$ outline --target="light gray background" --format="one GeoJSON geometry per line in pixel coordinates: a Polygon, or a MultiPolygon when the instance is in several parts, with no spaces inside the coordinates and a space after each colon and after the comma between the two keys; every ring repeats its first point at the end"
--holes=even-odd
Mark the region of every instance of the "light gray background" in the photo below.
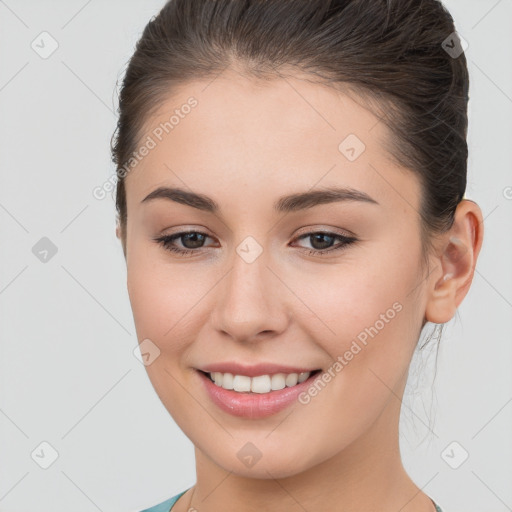
{"type": "MultiPolygon", "coordinates": [[[[126,270],[121,247],[115,236],[114,197],[96,201],[91,191],[114,173],[108,146],[115,127],[116,85],[144,25],[163,4],[163,0],[76,0],[58,1],[0,0],[0,223],[1,227],[0,312],[0,510],[4,512],[50,512],[139,511],[195,484],[193,446],[175,424],[154,392],[142,364],[132,355],[137,343],[126,287],[126,270]],[[43,30],[49,32],[60,47],[44,60],[30,46],[43,30]],[[43,264],[31,250],[42,237],[48,237],[59,251],[43,264]],[[47,470],[36,464],[51,453],[41,443],[45,440],[60,454],[47,470]]],[[[512,221],[512,0],[452,0],[444,2],[455,18],[457,30],[469,44],[466,54],[471,74],[468,197],[480,203],[485,219],[485,239],[471,290],[444,333],[434,381],[435,353],[414,359],[403,408],[401,445],[405,465],[415,482],[448,512],[503,512],[512,510],[512,345],[511,341],[512,283],[511,269],[512,221]],[[459,460],[465,449],[470,457],[455,470],[445,460],[459,460]]]]}

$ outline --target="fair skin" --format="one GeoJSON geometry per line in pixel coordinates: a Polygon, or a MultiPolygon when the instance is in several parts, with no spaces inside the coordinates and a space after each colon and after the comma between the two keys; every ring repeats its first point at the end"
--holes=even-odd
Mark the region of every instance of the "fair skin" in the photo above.
{"type": "Polygon", "coordinates": [[[295,78],[259,83],[230,70],[214,80],[191,82],[177,89],[148,121],[143,139],[192,95],[199,103],[126,177],[128,215],[126,249],[128,291],[139,341],[149,338],[162,352],[146,369],[153,386],[172,417],[195,446],[197,482],[173,507],[173,512],[185,512],[190,505],[200,512],[304,511],[313,512],[433,512],[434,505],[405,472],[399,453],[398,422],[408,369],[424,319],[438,324],[450,321],[469,289],[483,237],[481,208],[467,199],[458,205],[453,229],[436,239],[435,252],[429,256],[429,271],[421,267],[420,220],[420,186],[415,174],[392,163],[382,146],[387,128],[371,112],[335,90],[295,78]],[[235,417],[219,409],[204,391],[195,368],[218,361],[273,362],[327,370],[365,328],[372,326],[396,301],[403,307],[308,405],[298,403],[268,418],[253,420],[235,417]],[[337,186],[364,192],[378,202],[338,201],[286,213],[275,212],[273,205],[281,196],[337,186]],[[158,186],[177,187],[210,197],[221,207],[215,214],[163,198],[140,202],[158,186]],[[196,251],[193,255],[177,256],[152,239],[193,229],[208,235],[202,245],[178,238],[175,247],[196,251]],[[257,240],[264,252],[250,264],[238,255],[235,248],[249,235],[257,240]],[[356,134],[367,148],[352,162],[337,148],[348,134],[356,134]],[[315,244],[313,237],[298,237],[321,231],[355,237],[357,241],[339,251],[325,252],[341,244],[337,238],[315,244]],[[236,453],[249,441],[263,454],[252,468],[241,463],[236,453]],[[307,250],[324,248],[324,255],[307,255],[307,250]],[[450,236],[456,236],[463,245],[449,244],[450,236]]]}

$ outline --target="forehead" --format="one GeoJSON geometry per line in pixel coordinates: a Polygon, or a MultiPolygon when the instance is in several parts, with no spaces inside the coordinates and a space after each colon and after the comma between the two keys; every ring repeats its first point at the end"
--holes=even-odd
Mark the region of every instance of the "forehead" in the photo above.
{"type": "Polygon", "coordinates": [[[396,201],[397,191],[409,196],[408,201],[413,205],[419,190],[411,172],[400,168],[392,162],[382,143],[388,135],[387,128],[376,115],[353,98],[337,90],[296,77],[266,81],[250,79],[230,70],[214,79],[189,82],[176,88],[147,120],[140,138],[141,143],[152,139],[151,148],[126,177],[127,202],[134,206],[156,187],[164,184],[190,188],[209,195],[230,185],[241,191],[261,197],[269,194],[309,190],[316,186],[345,186],[359,189],[385,200],[396,201]]]}

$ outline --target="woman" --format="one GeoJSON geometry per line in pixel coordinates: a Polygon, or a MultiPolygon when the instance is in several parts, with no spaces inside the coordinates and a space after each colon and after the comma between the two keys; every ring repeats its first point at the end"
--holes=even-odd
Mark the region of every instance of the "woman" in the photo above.
{"type": "Polygon", "coordinates": [[[466,199],[468,71],[450,13],[437,0],[172,0],[148,23],[127,68],[120,94],[119,120],[112,148],[117,170],[118,233],[126,260],[128,293],[149,378],[166,409],[195,446],[197,484],[147,511],[272,511],[431,512],[442,509],[409,478],[400,459],[398,428],[401,402],[412,356],[426,322],[442,325],[451,319],[470,287],[483,238],[483,216],[477,204],[466,199]]]}

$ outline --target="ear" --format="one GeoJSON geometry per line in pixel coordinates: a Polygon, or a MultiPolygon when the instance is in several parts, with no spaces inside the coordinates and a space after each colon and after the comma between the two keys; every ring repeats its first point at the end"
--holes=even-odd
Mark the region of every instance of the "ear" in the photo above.
{"type": "Polygon", "coordinates": [[[116,227],[116,236],[121,242],[123,253],[123,254],[126,260],[126,249],[125,242],[123,239],[122,235],[122,231],[119,218],[117,218],[116,227]]]}
{"type": "Polygon", "coordinates": [[[474,274],[476,264],[483,240],[483,220],[482,213],[478,205],[470,200],[462,200],[457,207],[452,228],[442,236],[434,263],[437,271],[432,272],[430,281],[428,285],[428,294],[425,315],[427,321],[440,324],[450,321],[469,290],[474,274]]]}

